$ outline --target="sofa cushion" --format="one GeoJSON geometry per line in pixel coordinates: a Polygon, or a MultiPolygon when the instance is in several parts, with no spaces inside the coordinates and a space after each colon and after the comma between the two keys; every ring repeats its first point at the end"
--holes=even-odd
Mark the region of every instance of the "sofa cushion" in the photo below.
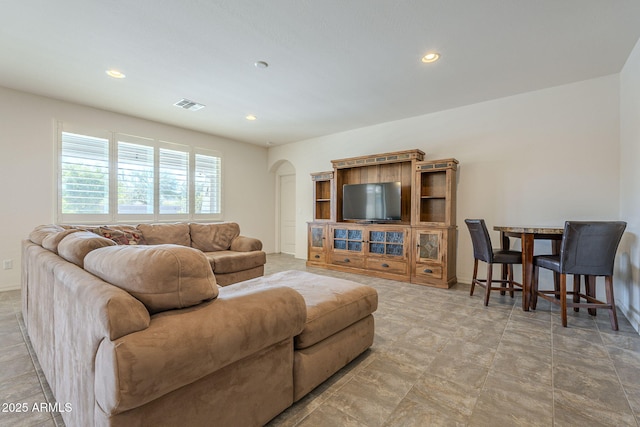
{"type": "Polygon", "coordinates": [[[284,286],[292,288],[301,294],[306,302],[307,314],[304,330],[295,339],[295,348],[300,349],[309,347],[355,323],[373,313],[377,309],[378,299],[377,291],[369,286],[343,279],[318,275],[302,271],[284,271],[267,276],[257,278],[227,286],[221,289],[221,297],[256,287],[271,287],[284,286]]]}
{"type": "Polygon", "coordinates": [[[34,243],[38,245],[42,246],[44,238],[45,238],[51,234],[61,232],[66,230],[61,226],[53,224],[47,225],[40,225],[34,228],[29,235],[29,240],[34,243]]]}
{"type": "Polygon", "coordinates": [[[116,242],[108,238],[99,236],[92,232],[86,231],[79,231],[65,236],[58,245],[58,253],[62,258],[79,266],[82,268],[84,267],[84,259],[88,253],[96,249],[103,247],[116,245],[116,242]]]}
{"type": "Polygon", "coordinates": [[[143,245],[147,244],[146,240],[140,230],[132,226],[102,226],[95,228],[90,228],[89,231],[112,240],[116,243],[122,245],[143,245]]]}
{"type": "Polygon", "coordinates": [[[266,255],[263,251],[241,252],[223,250],[225,251],[205,252],[205,255],[209,261],[212,269],[216,274],[220,274],[231,273],[246,270],[264,265],[266,262],[266,255]]]}
{"type": "Polygon", "coordinates": [[[237,236],[231,243],[230,250],[235,251],[241,252],[258,251],[262,250],[262,243],[259,239],[243,236],[237,236]]]}
{"type": "Polygon", "coordinates": [[[166,224],[162,223],[160,224],[139,224],[136,228],[142,232],[144,238],[149,245],[169,244],[173,244],[185,246],[191,246],[191,241],[189,233],[189,224],[185,223],[166,224]]]}
{"type": "Polygon", "coordinates": [[[58,252],[58,245],[64,238],[70,234],[78,232],[84,230],[73,228],[69,228],[62,231],[49,233],[46,237],[44,237],[41,243],[42,247],[57,254],[58,252]]]}
{"type": "Polygon", "coordinates": [[[233,240],[240,235],[240,229],[238,223],[223,223],[205,224],[189,223],[191,238],[191,246],[204,252],[211,252],[225,250],[229,249],[233,240]]]}
{"type": "Polygon", "coordinates": [[[189,307],[218,296],[218,288],[208,260],[201,251],[180,245],[163,244],[152,246],[119,246],[106,247],[94,250],[85,257],[84,266],[86,270],[108,282],[127,291],[143,303],[151,314],[167,310],[189,307]]]}
{"type": "MultiPolygon", "coordinates": [[[[148,328],[115,341],[103,340],[97,352],[95,361],[96,389],[96,401],[99,408],[109,414],[121,413],[159,398],[167,402],[168,393],[189,387],[196,381],[221,375],[226,379],[221,382],[217,380],[204,382],[210,386],[221,388],[220,392],[242,399],[243,395],[254,396],[254,386],[247,386],[251,381],[245,369],[250,359],[272,359],[258,364],[269,373],[275,364],[287,366],[285,393],[292,397],[292,359],[291,338],[302,330],[305,314],[304,299],[296,292],[288,288],[266,289],[257,288],[225,299],[221,298],[190,308],[174,312],[165,312],[154,315],[148,328]],[[276,346],[283,346],[289,349],[274,358],[264,355],[276,346]],[[223,374],[231,369],[232,375],[223,374]]],[[[215,416],[206,422],[190,423],[186,420],[185,425],[227,426],[264,425],[256,422],[235,424],[221,423],[215,416]]],[[[198,392],[187,394],[204,405],[209,404],[210,391],[206,391],[204,395],[198,392]]],[[[127,418],[119,426],[156,424],[126,422],[127,418]]],[[[226,411],[218,402],[217,411],[226,411]]],[[[264,401],[253,400],[251,407],[264,401]]],[[[180,411],[178,405],[171,410],[180,411]]],[[[284,381],[280,376],[275,382],[284,381]]],[[[261,384],[256,387],[271,387],[261,384]]]]}

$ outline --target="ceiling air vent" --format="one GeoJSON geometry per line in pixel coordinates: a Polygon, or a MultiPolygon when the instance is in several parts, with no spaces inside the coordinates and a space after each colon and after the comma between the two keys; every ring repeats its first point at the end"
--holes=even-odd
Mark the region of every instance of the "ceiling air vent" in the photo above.
{"type": "Polygon", "coordinates": [[[173,105],[181,108],[192,111],[197,111],[205,107],[205,105],[197,103],[193,101],[184,98],[179,101],[173,105]]]}

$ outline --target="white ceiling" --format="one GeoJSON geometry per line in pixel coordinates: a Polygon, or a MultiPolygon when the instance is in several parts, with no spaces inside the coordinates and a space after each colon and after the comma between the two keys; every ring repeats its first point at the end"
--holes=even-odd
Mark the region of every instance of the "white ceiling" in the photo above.
{"type": "Polygon", "coordinates": [[[261,145],[291,142],[619,72],[640,36],[640,0],[167,0],[2,0],[0,7],[0,85],[261,145]],[[172,106],[183,97],[207,105],[196,113],[172,106]],[[424,65],[419,59],[430,50],[441,52],[441,61],[424,65]],[[123,80],[110,79],[104,72],[107,68],[117,68],[128,76],[123,80]],[[256,60],[270,63],[266,70],[254,67],[256,60]],[[258,119],[250,123],[244,117],[253,113],[258,119]]]}

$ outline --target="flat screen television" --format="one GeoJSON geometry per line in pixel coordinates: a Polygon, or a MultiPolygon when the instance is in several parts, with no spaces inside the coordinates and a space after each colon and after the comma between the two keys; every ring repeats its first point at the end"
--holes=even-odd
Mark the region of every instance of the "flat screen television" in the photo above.
{"type": "Polygon", "coordinates": [[[383,182],[381,183],[349,184],[343,185],[343,219],[371,222],[397,221],[401,219],[401,182],[383,182]]]}

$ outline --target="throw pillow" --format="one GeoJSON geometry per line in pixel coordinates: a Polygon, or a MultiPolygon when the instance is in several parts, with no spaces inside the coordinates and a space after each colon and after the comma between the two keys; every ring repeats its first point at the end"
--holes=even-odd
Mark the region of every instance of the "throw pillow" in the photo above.
{"type": "Polygon", "coordinates": [[[120,245],[146,245],[147,243],[141,231],[134,227],[130,226],[102,226],[95,228],[91,228],[90,231],[104,237],[112,240],[120,245]]]}
{"type": "Polygon", "coordinates": [[[204,252],[211,252],[229,250],[232,240],[239,236],[240,230],[238,223],[219,223],[205,224],[189,223],[191,238],[191,246],[204,252]]]}

